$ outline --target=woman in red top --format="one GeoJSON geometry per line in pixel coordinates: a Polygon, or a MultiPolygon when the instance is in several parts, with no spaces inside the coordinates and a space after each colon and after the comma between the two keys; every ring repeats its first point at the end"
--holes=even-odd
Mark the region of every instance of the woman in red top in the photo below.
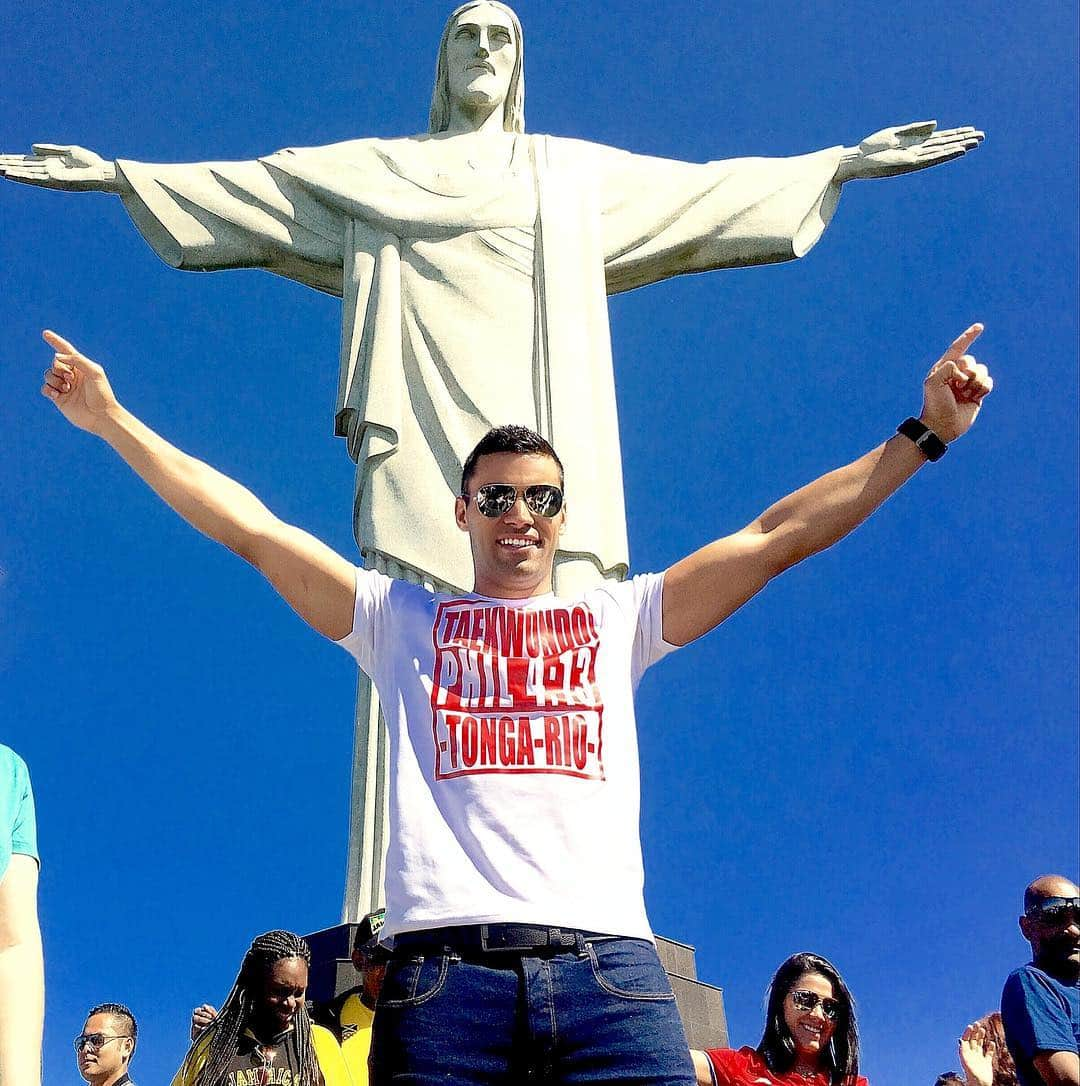
{"type": "Polygon", "coordinates": [[[699,1086],[772,1086],[867,1086],[866,1079],[858,1075],[858,1038],[852,997],[835,967],[823,957],[802,952],[787,959],[776,972],[769,988],[765,1031],[757,1048],[719,1049],[692,1053],[699,1086]]]}

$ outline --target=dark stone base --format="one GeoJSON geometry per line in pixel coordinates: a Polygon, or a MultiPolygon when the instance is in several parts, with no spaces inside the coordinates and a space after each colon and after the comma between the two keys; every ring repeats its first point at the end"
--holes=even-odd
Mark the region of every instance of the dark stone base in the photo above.
{"type": "Polygon", "coordinates": [[[351,957],[353,943],[359,924],[351,923],[339,925],[304,936],[310,947],[312,953],[307,996],[308,1000],[318,1003],[327,1002],[343,992],[359,985],[362,978],[354,966],[351,957]]]}
{"type": "MultiPolygon", "coordinates": [[[[697,980],[694,947],[657,936],[656,943],[659,956],[670,979],[691,1048],[727,1047],[728,1039],[722,989],[697,980]]],[[[318,1002],[326,1001],[360,983],[360,977],[351,960],[351,952],[357,924],[343,924],[305,936],[312,950],[312,963],[309,976],[308,998],[318,1002]]]]}
{"type": "Polygon", "coordinates": [[[728,1036],[722,989],[696,979],[695,947],[656,936],[657,951],[671,982],[690,1047],[696,1049],[728,1047],[728,1036]]]}

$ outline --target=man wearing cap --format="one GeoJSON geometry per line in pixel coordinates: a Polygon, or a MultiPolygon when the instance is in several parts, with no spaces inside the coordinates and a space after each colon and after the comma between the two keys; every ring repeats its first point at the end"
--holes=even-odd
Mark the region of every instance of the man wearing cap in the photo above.
{"type": "Polygon", "coordinates": [[[387,952],[379,945],[379,934],[385,914],[385,909],[368,915],[357,927],[352,950],[352,962],[360,977],[360,984],[350,988],[328,1001],[314,1004],[311,1010],[312,1019],[332,1032],[338,1039],[354,1086],[368,1086],[368,1067],[375,1008],[386,970],[387,952]]]}

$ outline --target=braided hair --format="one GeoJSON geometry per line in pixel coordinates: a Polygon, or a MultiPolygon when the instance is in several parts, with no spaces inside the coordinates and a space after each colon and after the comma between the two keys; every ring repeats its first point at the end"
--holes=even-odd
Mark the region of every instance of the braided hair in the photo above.
{"type": "MultiPolygon", "coordinates": [[[[224,1086],[229,1063],[236,1054],[240,1038],[255,1014],[257,994],[264,979],[273,965],[283,959],[300,958],[310,965],[311,951],[305,940],[296,934],[282,930],[273,930],[257,937],[252,943],[243,960],[240,971],[215,1021],[209,1028],[210,1037],[205,1050],[206,1058],[194,1079],[193,1086],[224,1086]]],[[[296,1086],[324,1086],[324,1080],[317,1062],[311,1035],[311,1022],[305,1005],[301,1005],[293,1019],[293,1037],[296,1043],[300,1073],[296,1086]]]]}

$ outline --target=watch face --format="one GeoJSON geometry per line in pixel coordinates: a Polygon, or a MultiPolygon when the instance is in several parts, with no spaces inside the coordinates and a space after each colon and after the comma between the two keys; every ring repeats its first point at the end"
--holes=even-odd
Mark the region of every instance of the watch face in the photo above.
{"type": "Polygon", "coordinates": [[[933,431],[928,429],[920,438],[916,443],[931,462],[938,460],[945,453],[946,445],[941,440],[933,431]]]}

